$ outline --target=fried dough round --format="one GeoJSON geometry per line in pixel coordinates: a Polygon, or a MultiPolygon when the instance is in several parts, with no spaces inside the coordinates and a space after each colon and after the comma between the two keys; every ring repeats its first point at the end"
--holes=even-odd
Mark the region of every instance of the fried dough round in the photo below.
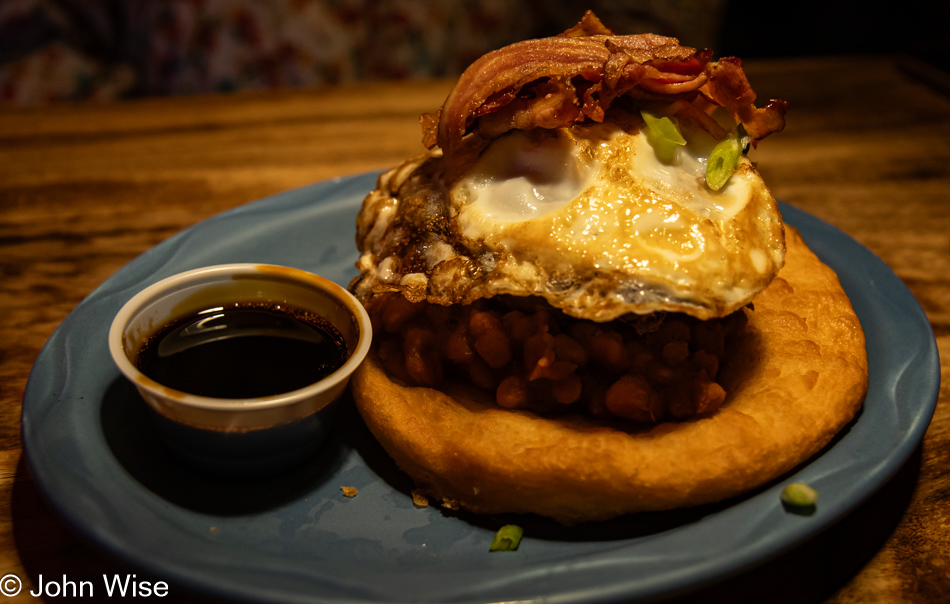
{"type": "Polygon", "coordinates": [[[639,511],[671,509],[719,501],[745,492],[784,474],[817,453],[855,416],[867,393],[868,375],[864,332],[835,273],[811,252],[795,229],[788,228],[786,264],[768,288],[755,299],[744,334],[734,344],[719,376],[729,395],[719,411],[699,419],[640,428],[575,416],[550,419],[528,412],[498,408],[491,397],[470,386],[456,385],[437,389],[403,386],[389,378],[374,355],[370,355],[353,377],[352,390],[358,408],[368,427],[399,467],[413,479],[419,492],[440,502],[479,513],[535,513],[568,525],[611,518],[639,511]]]}

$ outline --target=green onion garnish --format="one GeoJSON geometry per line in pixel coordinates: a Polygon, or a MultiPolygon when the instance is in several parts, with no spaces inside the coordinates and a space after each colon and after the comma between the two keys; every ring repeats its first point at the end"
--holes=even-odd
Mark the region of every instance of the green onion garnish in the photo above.
{"type": "Polygon", "coordinates": [[[516,525],[505,525],[498,530],[491,543],[490,548],[490,552],[501,551],[512,551],[517,550],[524,532],[522,528],[516,525]]]}
{"type": "Polygon", "coordinates": [[[725,185],[736,169],[742,150],[737,134],[733,132],[715,146],[708,160],[705,179],[708,187],[714,190],[718,190],[725,185]]]}
{"type": "Polygon", "coordinates": [[[796,507],[810,507],[816,504],[818,497],[817,491],[809,486],[801,483],[792,483],[785,486],[781,494],[781,500],[788,505],[796,507]]]}
{"type": "Polygon", "coordinates": [[[657,156],[662,162],[669,163],[673,162],[677,148],[686,144],[685,140],[674,122],[668,117],[659,118],[642,110],[641,114],[647,126],[646,135],[657,156]]]}

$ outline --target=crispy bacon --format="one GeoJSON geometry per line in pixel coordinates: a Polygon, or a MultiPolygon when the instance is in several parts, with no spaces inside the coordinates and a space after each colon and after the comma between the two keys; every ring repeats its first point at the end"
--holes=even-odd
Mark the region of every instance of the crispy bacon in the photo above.
{"type": "Polygon", "coordinates": [[[573,84],[569,81],[553,78],[532,87],[532,95],[527,98],[516,98],[493,112],[485,112],[483,117],[478,120],[477,131],[482,138],[489,140],[513,129],[529,130],[535,128],[557,128],[576,121],[581,111],[574,101],[576,94],[573,84]]]}
{"type": "Polygon", "coordinates": [[[556,128],[587,120],[602,121],[608,108],[619,97],[646,98],[653,102],[666,99],[671,103],[685,98],[707,113],[717,106],[724,106],[744,126],[755,142],[784,127],[785,103],[773,100],[763,108],[754,107],[755,98],[738,59],[726,58],[711,63],[711,51],[681,46],[677,39],[651,34],[616,36],[588,11],[578,25],[555,37],[519,42],[487,54],[476,61],[463,73],[439,112],[422,116],[423,142],[429,149],[439,145],[446,155],[455,151],[468,133],[475,131],[483,138],[492,138],[514,128],[556,128]]]}
{"type": "Polygon", "coordinates": [[[600,35],[613,35],[613,31],[606,27],[592,11],[588,10],[578,24],[560,34],[563,37],[578,37],[600,35]]]}
{"type": "Polygon", "coordinates": [[[734,57],[726,57],[713,64],[708,83],[703,91],[711,100],[727,109],[738,122],[742,123],[746,130],[755,142],[774,132],[781,131],[784,127],[784,116],[787,111],[787,102],[773,98],[762,108],[755,107],[754,103],[756,96],[745,75],[741,60],[734,57]]]}
{"type": "Polygon", "coordinates": [[[489,53],[476,60],[462,75],[442,107],[436,140],[445,153],[449,154],[455,149],[478,114],[479,109],[497,93],[508,89],[519,91],[528,84],[555,76],[571,78],[577,77],[594,81],[601,80],[602,68],[610,53],[605,46],[594,37],[553,37],[537,40],[522,41],[489,53]]]}

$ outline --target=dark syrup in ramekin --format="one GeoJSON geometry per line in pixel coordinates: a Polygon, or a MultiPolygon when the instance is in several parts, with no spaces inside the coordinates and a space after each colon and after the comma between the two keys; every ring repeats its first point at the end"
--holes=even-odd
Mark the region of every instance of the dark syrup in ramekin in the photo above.
{"type": "Polygon", "coordinates": [[[220,307],[216,307],[182,317],[164,325],[148,338],[136,358],[136,365],[141,372],[162,385],[187,393],[216,398],[229,399],[257,398],[290,392],[320,381],[341,367],[348,357],[345,341],[338,330],[325,319],[312,313],[270,303],[235,303],[220,307]]]}

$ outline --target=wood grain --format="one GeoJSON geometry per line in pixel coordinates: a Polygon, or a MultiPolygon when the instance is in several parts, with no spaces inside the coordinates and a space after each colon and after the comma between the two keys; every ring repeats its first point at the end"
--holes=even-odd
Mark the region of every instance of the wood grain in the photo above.
{"type": "MultiPolygon", "coordinates": [[[[397,84],[366,84],[336,89],[166,99],[0,112],[0,576],[13,572],[27,580],[65,573],[75,580],[125,568],[74,535],[44,501],[26,470],[20,437],[20,408],[28,373],[44,342],[77,303],[129,261],[173,234],[205,218],[259,198],[324,179],[387,167],[422,150],[417,116],[438,107],[451,86],[447,81],[397,84]]],[[[943,602],[950,591],[950,360],[950,99],[914,80],[893,57],[837,57],[747,63],[747,72],[760,98],[779,97],[790,102],[787,131],[766,140],[752,155],[776,196],[839,227],[882,258],[910,288],[930,318],[941,355],[942,384],[937,411],[922,446],[889,483],[838,525],[812,541],[752,571],[681,598],[679,602],[943,602]]],[[[32,600],[25,591],[11,602],[32,600]]]]}

